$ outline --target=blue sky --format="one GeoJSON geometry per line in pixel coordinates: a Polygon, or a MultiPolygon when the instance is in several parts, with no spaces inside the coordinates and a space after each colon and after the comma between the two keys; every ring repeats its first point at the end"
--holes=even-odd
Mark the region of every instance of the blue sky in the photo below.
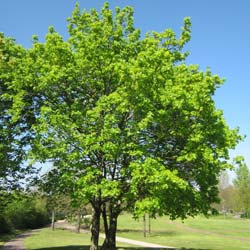
{"type": "MultiPolygon", "coordinates": [[[[182,23],[184,17],[190,16],[192,21],[192,38],[186,48],[190,53],[187,63],[199,64],[202,70],[209,66],[212,72],[226,78],[226,82],[217,92],[215,96],[216,106],[223,110],[225,118],[230,127],[240,127],[241,134],[247,136],[244,142],[240,143],[235,150],[231,152],[231,156],[239,155],[243,155],[250,166],[250,124],[249,120],[250,100],[250,25],[250,0],[187,0],[117,0],[109,1],[111,7],[130,5],[134,7],[135,26],[141,29],[143,35],[146,31],[161,31],[167,28],[171,28],[179,34],[182,23]]],[[[0,31],[6,35],[15,38],[17,42],[28,48],[31,44],[31,36],[36,33],[39,37],[39,41],[43,41],[45,35],[50,25],[54,26],[56,30],[66,38],[67,38],[66,18],[70,16],[76,1],[69,0],[0,0],[0,31]]],[[[80,7],[86,9],[95,8],[100,9],[105,1],[101,0],[79,0],[80,7]]]]}

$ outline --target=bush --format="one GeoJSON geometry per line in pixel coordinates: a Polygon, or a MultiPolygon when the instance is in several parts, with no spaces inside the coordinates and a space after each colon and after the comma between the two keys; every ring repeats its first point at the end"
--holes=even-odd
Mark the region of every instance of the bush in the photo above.
{"type": "Polygon", "coordinates": [[[245,218],[250,219],[250,212],[246,212],[240,215],[241,218],[245,218]]]}
{"type": "Polygon", "coordinates": [[[7,233],[9,233],[12,229],[11,223],[2,215],[4,214],[0,214],[0,234],[7,233]]]}
{"type": "Polygon", "coordinates": [[[29,198],[23,198],[19,200],[16,200],[11,203],[6,207],[5,214],[5,218],[10,221],[14,228],[19,229],[32,229],[44,226],[49,223],[49,218],[47,212],[45,208],[38,199],[31,199],[31,197],[27,197],[29,198]]]}

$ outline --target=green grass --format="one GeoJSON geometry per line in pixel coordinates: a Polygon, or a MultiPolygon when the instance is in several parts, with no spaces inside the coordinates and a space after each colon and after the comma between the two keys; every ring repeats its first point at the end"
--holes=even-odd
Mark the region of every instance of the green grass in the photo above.
{"type": "Polygon", "coordinates": [[[183,224],[180,220],[172,222],[166,217],[160,218],[156,220],[151,220],[152,228],[152,234],[146,238],[143,237],[142,230],[142,221],[135,221],[128,215],[124,215],[120,217],[118,235],[124,237],[144,241],[155,243],[168,246],[173,246],[181,248],[192,249],[226,250],[243,250],[250,249],[250,220],[240,220],[231,218],[217,217],[213,217],[209,219],[201,216],[185,220],[183,224]],[[130,231],[131,227],[134,231],[130,231]]]}
{"type": "MultiPolygon", "coordinates": [[[[172,222],[166,217],[160,218],[156,220],[151,220],[152,228],[152,234],[144,239],[142,229],[143,226],[142,221],[134,221],[129,214],[124,214],[119,218],[118,229],[118,236],[158,244],[177,247],[181,249],[196,250],[200,249],[207,250],[250,250],[250,220],[238,219],[219,217],[214,217],[207,219],[201,216],[193,219],[191,218],[184,221],[184,224],[179,220],[172,222]]],[[[52,231],[48,228],[40,230],[40,232],[30,237],[25,239],[25,245],[30,250],[85,250],[89,249],[90,238],[90,234],[78,234],[64,230],[58,230],[52,231]]],[[[121,250],[145,250],[147,249],[134,246],[118,243],[118,249],[121,250]]]]}
{"type": "MultiPolygon", "coordinates": [[[[53,231],[49,228],[45,228],[29,237],[25,239],[24,243],[28,250],[88,250],[90,245],[90,233],[83,233],[79,234],[65,230],[58,229],[53,231]]],[[[118,244],[119,250],[139,250],[137,249],[144,250],[141,248],[132,248],[127,244],[118,244]]],[[[101,245],[104,239],[100,239],[100,243],[101,245]]]]}
{"type": "Polygon", "coordinates": [[[75,233],[65,230],[60,230],[58,229],[53,231],[49,228],[45,228],[29,237],[25,239],[24,243],[28,250],[29,249],[51,249],[55,250],[64,249],[72,249],[83,250],[88,249],[87,246],[89,246],[90,236],[89,234],[79,234],[75,233]]]}

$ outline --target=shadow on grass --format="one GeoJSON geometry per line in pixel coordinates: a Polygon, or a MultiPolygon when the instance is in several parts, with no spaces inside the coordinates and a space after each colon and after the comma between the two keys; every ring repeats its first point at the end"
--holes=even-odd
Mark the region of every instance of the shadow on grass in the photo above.
{"type": "MultiPolygon", "coordinates": [[[[65,246],[61,247],[54,247],[44,248],[32,249],[35,250],[89,250],[90,247],[88,246],[65,246]]],[[[166,249],[158,248],[153,248],[137,247],[117,247],[117,250],[164,250],[166,249]]],[[[99,249],[101,249],[100,247],[99,249]]],[[[175,250],[174,248],[173,250],[175,250]]]]}
{"type": "Polygon", "coordinates": [[[32,250],[89,250],[90,247],[85,245],[77,246],[79,245],[71,245],[67,246],[62,246],[54,247],[42,248],[38,248],[32,250]]]}
{"type": "MultiPolygon", "coordinates": [[[[69,245],[69,246],[56,247],[42,248],[32,249],[35,250],[89,250],[89,246],[86,245],[82,246],[73,245],[69,245]]],[[[167,250],[164,248],[156,248],[138,247],[117,247],[117,250],[167,250]]],[[[191,248],[174,248],[171,250],[211,250],[213,249],[209,249],[191,248]]]]}

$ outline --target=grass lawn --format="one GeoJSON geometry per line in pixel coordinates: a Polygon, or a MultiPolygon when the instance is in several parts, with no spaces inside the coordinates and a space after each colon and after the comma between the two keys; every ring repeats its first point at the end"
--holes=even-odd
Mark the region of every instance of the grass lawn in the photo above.
{"type": "Polygon", "coordinates": [[[79,234],[71,232],[66,230],[62,230],[58,229],[53,231],[49,228],[45,228],[40,231],[29,237],[24,240],[24,243],[28,250],[29,249],[51,249],[55,250],[64,249],[73,249],[84,250],[89,248],[90,235],[88,234],[79,234]]]}
{"type": "Polygon", "coordinates": [[[242,220],[230,218],[219,217],[213,217],[209,219],[201,216],[194,218],[187,219],[183,223],[179,220],[173,222],[166,217],[160,218],[155,220],[151,219],[152,230],[152,234],[144,239],[142,232],[142,221],[134,221],[131,216],[125,214],[120,217],[118,228],[119,228],[118,236],[145,241],[164,245],[177,247],[185,249],[195,249],[218,250],[243,250],[250,249],[250,220],[242,220]]]}
{"type": "MultiPolygon", "coordinates": [[[[44,228],[44,229],[25,239],[24,243],[28,250],[84,250],[89,250],[90,242],[90,233],[83,233],[79,234],[65,230],[58,229],[53,231],[49,228],[44,228]]],[[[117,244],[119,250],[139,250],[137,249],[143,250],[143,248],[138,248],[134,247],[132,248],[127,244],[121,244],[117,244]]],[[[104,239],[100,239],[100,243],[101,245],[104,239]]]]}
{"type": "MultiPolygon", "coordinates": [[[[186,219],[183,224],[180,220],[172,222],[167,217],[163,217],[156,220],[151,219],[152,231],[151,235],[145,238],[143,237],[142,228],[142,221],[134,221],[129,214],[124,214],[119,218],[118,229],[118,236],[158,244],[177,247],[180,249],[196,250],[200,249],[207,250],[250,250],[250,220],[242,220],[230,218],[214,217],[207,219],[201,216],[193,219],[186,219]]],[[[90,234],[78,234],[64,230],[57,230],[53,231],[49,228],[45,228],[38,233],[30,237],[25,239],[25,244],[28,250],[85,250],[89,249],[90,238],[90,234]]],[[[117,243],[119,250],[145,250],[147,249],[121,243],[117,243]]],[[[101,244],[103,239],[99,239],[101,244]]]]}

